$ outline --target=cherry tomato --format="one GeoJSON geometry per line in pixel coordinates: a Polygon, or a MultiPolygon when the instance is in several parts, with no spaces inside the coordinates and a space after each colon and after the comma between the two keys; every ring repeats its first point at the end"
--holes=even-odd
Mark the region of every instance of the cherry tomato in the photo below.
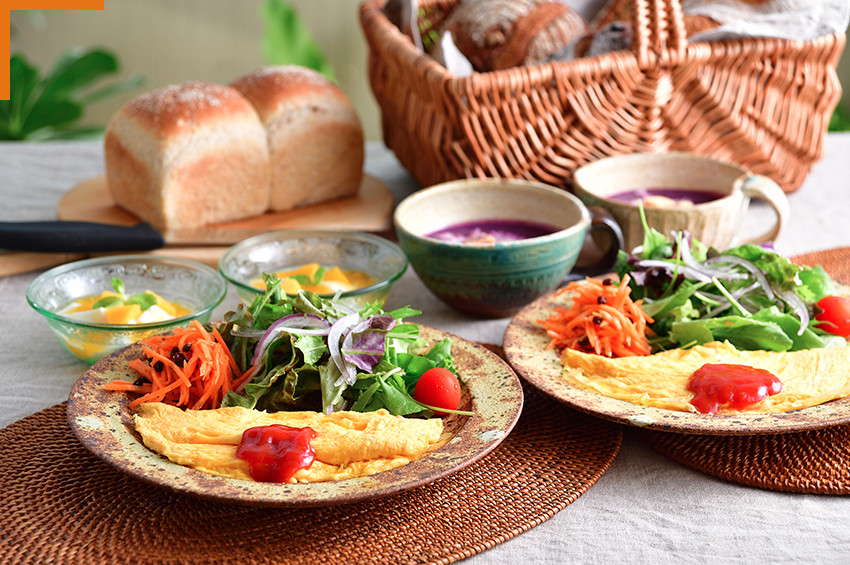
{"type": "Polygon", "coordinates": [[[815,316],[817,320],[824,323],[818,324],[817,327],[827,332],[844,337],[850,337],[850,298],[838,296],[826,296],[817,302],[817,306],[823,311],[815,316]]]}
{"type": "MultiPolygon", "coordinates": [[[[450,370],[443,368],[433,368],[424,372],[417,382],[413,396],[416,401],[431,407],[457,410],[460,404],[461,396],[461,389],[457,377],[450,370]]],[[[444,412],[435,411],[435,415],[444,415],[444,412]]]]}

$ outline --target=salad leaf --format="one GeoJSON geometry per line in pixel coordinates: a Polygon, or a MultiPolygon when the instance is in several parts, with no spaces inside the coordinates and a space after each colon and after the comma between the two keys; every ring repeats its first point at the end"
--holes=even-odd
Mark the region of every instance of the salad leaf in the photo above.
{"type": "Polygon", "coordinates": [[[793,342],[790,337],[786,335],[778,325],[765,321],[756,320],[752,317],[730,316],[711,318],[712,319],[677,323],[672,326],[670,335],[672,340],[679,344],[691,344],[698,345],[714,341],[730,341],[737,349],[753,350],[786,351],[791,347],[793,342]]]}
{"type": "Polygon", "coordinates": [[[221,406],[240,406],[265,410],[308,409],[330,412],[344,409],[370,411],[383,408],[396,415],[432,415],[431,410],[412,399],[412,391],[423,371],[436,366],[452,367],[451,342],[447,339],[424,352],[418,326],[404,321],[404,317],[421,313],[407,306],[387,313],[374,304],[355,311],[343,304],[303,290],[293,297],[280,291],[280,279],[265,276],[267,291],[254,299],[251,305],[226,314],[222,334],[241,369],[250,371],[248,381],[241,392],[229,391],[221,406]]]}
{"type": "Polygon", "coordinates": [[[688,346],[714,341],[728,341],[738,348],[783,351],[842,345],[847,341],[838,341],[814,324],[817,301],[834,292],[834,282],[822,268],[798,266],[773,250],[758,245],[746,244],[722,252],[705,246],[685,232],[674,232],[670,238],[649,227],[641,209],[645,233],[643,245],[628,253],[620,252],[616,270],[619,276],[629,273],[633,298],[643,300],[642,308],[654,320],[650,327],[654,335],[649,339],[655,350],[688,346]]]}
{"type": "Polygon", "coordinates": [[[334,411],[341,410],[344,405],[344,400],[341,395],[345,389],[344,385],[340,380],[341,373],[334,363],[324,363],[319,366],[320,387],[322,399],[322,405],[325,410],[334,411]]]}
{"type": "Polygon", "coordinates": [[[135,304],[139,306],[142,311],[146,310],[157,303],[157,299],[155,295],[146,292],[134,294],[128,297],[125,295],[125,286],[123,280],[114,276],[111,280],[111,286],[118,296],[107,296],[99,300],[92,305],[92,309],[105,308],[122,304],[135,304]]]}
{"type": "Polygon", "coordinates": [[[305,364],[312,365],[319,361],[322,357],[328,353],[328,349],[327,345],[321,336],[303,335],[297,338],[294,343],[295,348],[301,352],[305,364]]]}
{"type": "Polygon", "coordinates": [[[347,361],[365,371],[371,371],[384,355],[387,332],[398,323],[392,316],[383,315],[381,316],[371,316],[353,328],[345,337],[341,351],[347,361]]]}

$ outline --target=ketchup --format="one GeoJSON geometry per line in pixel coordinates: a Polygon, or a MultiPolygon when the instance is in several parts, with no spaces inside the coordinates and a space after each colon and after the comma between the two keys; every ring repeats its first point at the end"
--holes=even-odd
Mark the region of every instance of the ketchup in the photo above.
{"type": "Polygon", "coordinates": [[[309,427],[295,428],[280,424],[255,427],[245,430],[235,456],[247,462],[249,466],[249,474],[255,481],[280,483],[289,481],[298,470],[309,468],[315,459],[315,451],[310,443],[316,432],[309,427]]]}
{"type": "Polygon", "coordinates": [[[706,364],[695,371],[687,387],[695,395],[690,402],[700,413],[716,413],[722,405],[737,410],[744,409],[782,391],[782,382],[769,371],[751,366],[734,364],[706,364]]]}

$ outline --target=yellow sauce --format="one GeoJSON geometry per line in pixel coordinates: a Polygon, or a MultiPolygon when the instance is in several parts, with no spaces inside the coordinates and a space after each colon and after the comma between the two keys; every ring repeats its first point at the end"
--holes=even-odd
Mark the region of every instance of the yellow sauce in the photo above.
{"type": "MultiPolygon", "coordinates": [[[[321,267],[318,263],[309,263],[290,270],[276,272],[274,275],[283,280],[281,287],[286,294],[292,295],[297,294],[299,290],[306,290],[322,295],[332,295],[338,292],[347,292],[369,286],[377,282],[373,277],[361,271],[356,270],[342,269],[337,266],[326,268],[320,277],[315,276],[321,267]],[[319,280],[314,284],[306,282],[301,277],[305,277],[311,281],[319,280]]],[[[266,286],[261,277],[250,282],[251,286],[264,291],[266,286]]]]}

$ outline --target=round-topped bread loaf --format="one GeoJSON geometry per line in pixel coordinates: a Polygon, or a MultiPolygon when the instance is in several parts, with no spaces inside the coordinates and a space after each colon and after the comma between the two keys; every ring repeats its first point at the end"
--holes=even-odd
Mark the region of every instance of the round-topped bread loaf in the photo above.
{"type": "Polygon", "coordinates": [[[116,203],[163,232],[185,229],[260,215],[268,210],[270,195],[270,170],[265,130],[253,106],[236,90],[227,86],[197,82],[189,82],[157,89],[137,97],[119,110],[108,124],[105,136],[105,159],[108,187],[116,203]]]}
{"type": "Polygon", "coordinates": [[[354,195],[358,192],[361,183],[364,158],[364,137],[358,114],[345,92],[319,72],[302,66],[287,65],[263,67],[239,78],[230,84],[253,104],[267,132],[271,166],[271,210],[282,211],[354,195]]]}

